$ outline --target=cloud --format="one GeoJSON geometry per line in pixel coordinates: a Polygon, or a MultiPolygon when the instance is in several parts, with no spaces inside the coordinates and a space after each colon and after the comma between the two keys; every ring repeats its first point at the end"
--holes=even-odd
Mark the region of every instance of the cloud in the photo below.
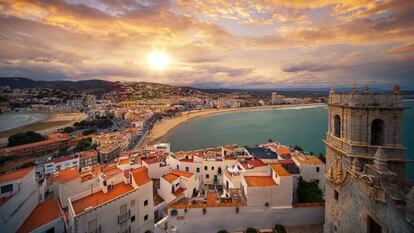
{"type": "Polygon", "coordinates": [[[121,1],[109,0],[79,1],[71,0],[20,0],[0,0],[0,76],[22,76],[38,79],[97,79],[139,81],[152,81],[180,85],[194,85],[224,87],[252,87],[265,88],[305,85],[349,85],[349,79],[385,85],[400,81],[409,87],[414,88],[413,71],[409,64],[413,62],[414,20],[414,2],[393,0],[375,1],[366,0],[350,1],[335,0],[297,1],[266,0],[262,1],[214,1],[125,0],[121,1]],[[173,62],[164,72],[153,72],[146,63],[147,54],[155,50],[163,50],[171,56],[173,62]]]}

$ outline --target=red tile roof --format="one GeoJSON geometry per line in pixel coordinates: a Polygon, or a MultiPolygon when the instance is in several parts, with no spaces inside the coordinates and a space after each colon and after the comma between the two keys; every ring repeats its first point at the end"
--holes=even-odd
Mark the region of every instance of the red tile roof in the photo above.
{"type": "Polygon", "coordinates": [[[20,169],[10,173],[5,174],[0,176],[0,183],[10,182],[11,181],[18,180],[23,178],[35,168],[33,167],[30,167],[26,168],[20,169]]]}
{"type": "Polygon", "coordinates": [[[76,158],[70,155],[66,155],[68,156],[64,156],[53,159],[53,162],[56,163],[60,163],[66,161],[68,161],[76,158]]]}
{"type": "Polygon", "coordinates": [[[22,226],[18,229],[17,233],[29,232],[56,219],[62,216],[57,199],[53,199],[46,201],[37,205],[37,206],[32,212],[29,216],[24,222],[22,226]]]}
{"type": "Polygon", "coordinates": [[[252,187],[261,187],[272,186],[276,186],[276,182],[274,181],[272,177],[268,176],[244,176],[245,181],[246,179],[247,186],[252,187]]]}
{"type": "Polygon", "coordinates": [[[192,173],[179,170],[175,170],[175,171],[170,172],[175,175],[184,177],[189,178],[191,178],[194,174],[192,173]]]}
{"type": "Polygon", "coordinates": [[[272,164],[271,166],[273,170],[278,174],[276,175],[283,176],[290,176],[291,174],[280,164],[272,164]]]}
{"type": "Polygon", "coordinates": [[[117,198],[135,189],[130,185],[122,182],[120,183],[112,186],[112,189],[106,193],[105,194],[102,190],[97,192],[80,199],[72,202],[72,204],[75,214],[77,215],[85,211],[85,209],[92,207],[95,207],[102,204],[117,198]]]}
{"type": "Polygon", "coordinates": [[[151,180],[148,174],[148,169],[145,167],[141,167],[136,169],[135,169],[131,171],[131,173],[134,179],[136,184],[139,186],[141,186],[151,181],[151,180]]]}
{"type": "Polygon", "coordinates": [[[256,157],[251,157],[253,158],[249,158],[242,160],[243,159],[239,159],[239,162],[246,170],[258,167],[265,166],[267,165],[260,159],[256,157]]]}
{"type": "Polygon", "coordinates": [[[58,171],[59,172],[55,175],[54,176],[54,180],[60,183],[65,183],[69,181],[73,180],[79,177],[79,173],[77,167],[75,166],[70,168],[69,168],[58,171]]]}

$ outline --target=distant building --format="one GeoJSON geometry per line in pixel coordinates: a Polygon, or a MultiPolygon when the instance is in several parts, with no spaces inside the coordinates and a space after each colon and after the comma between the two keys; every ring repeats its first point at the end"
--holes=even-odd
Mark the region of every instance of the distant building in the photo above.
{"type": "Polygon", "coordinates": [[[396,86],[393,93],[369,93],[367,86],[363,92],[358,92],[354,86],[352,93],[336,93],[332,90],[329,96],[329,127],[325,142],[327,164],[325,198],[326,202],[325,213],[325,232],[365,232],[369,233],[394,232],[405,233],[414,232],[414,188],[406,183],[404,179],[405,161],[404,153],[405,149],[401,141],[401,137],[404,106],[401,101],[402,97],[398,86],[396,86]]]}
{"type": "Polygon", "coordinates": [[[271,102],[273,105],[282,104],[285,102],[284,97],[283,95],[278,95],[277,92],[272,92],[271,101],[271,102]]]}

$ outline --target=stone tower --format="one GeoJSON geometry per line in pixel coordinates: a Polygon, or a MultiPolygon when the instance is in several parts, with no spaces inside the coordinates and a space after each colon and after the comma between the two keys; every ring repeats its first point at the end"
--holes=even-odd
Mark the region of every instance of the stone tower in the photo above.
{"type": "Polygon", "coordinates": [[[401,137],[403,114],[402,96],[398,84],[391,93],[370,93],[367,86],[360,93],[355,86],[351,93],[336,93],[332,89],[329,95],[329,125],[325,142],[326,146],[326,160],[327,165],[325,195],[326,202],[325,211],[325,224],[324,229],[326,233],[335,232],[360,232],[365,233],[414,232],[414,209],[410,208],[414,192],[404,179],[405,160],[404,153],[405,148],[401,143],[401,137]]]}

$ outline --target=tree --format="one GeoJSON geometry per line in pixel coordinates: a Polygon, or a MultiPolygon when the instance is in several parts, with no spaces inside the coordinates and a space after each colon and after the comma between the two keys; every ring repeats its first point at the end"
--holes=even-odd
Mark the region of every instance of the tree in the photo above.
{"type": "Polygon", "coordinates": [[[72,127],[66,127],[63,129],[63,133],[72,133],[74,130],[74,128],[72,127]]]}
{"type": "Polygon", "coordinates": [[[303,203],[322,202],[323,200],[322,196],[322,192],[319,188],[318,184],[315,182],[308,182],[306,181],[301,177],[300,176],[297,189],[298,199],[299,202],[303,203]]]}
{"type": "Polygon", "coordinates": [[[304,152],[303,148],[297,145],[295,145],[293,149],[303,153],[304,152]]]}
{"type": "Polygon", "coordinates": [[[275,227],[275,229],[276,233],[286,233],[286,230],[283,225],[276,224],[275,227]]]}
{"type": "Polygon", "coordinates": [[[28,132],[21,133],[17,133],[13,135],[9,136],[8,141],[8,147],[15,146],[29,143],[41,141],[45,140],[45,136],[44,138],[41,134],[36,133],[32,131],[26,131],[28,132]]]}
{"type": "Polygon", "coordinates": [[[324,154],[323,153],[319,153],[319,156],[318,156],[321,161],[325,163],[326,163],[326,158],[324,154]]]}
{"type": "Polygon", "coordinates": [[[90,138],[85,138],[87,139],[83,139],[79,141],[79,142],[73,150],[74,153],[82,151],[89,149],[90,145],[91,147],[92,139],[90,138]]]}
{"type": "Polygon", "coordinates": [[[98,131],[94,128],[90,129],[89,129],[82,132],[83,137],[84,136],[92,134],[96,134],[97,132],[98,131]]]}

